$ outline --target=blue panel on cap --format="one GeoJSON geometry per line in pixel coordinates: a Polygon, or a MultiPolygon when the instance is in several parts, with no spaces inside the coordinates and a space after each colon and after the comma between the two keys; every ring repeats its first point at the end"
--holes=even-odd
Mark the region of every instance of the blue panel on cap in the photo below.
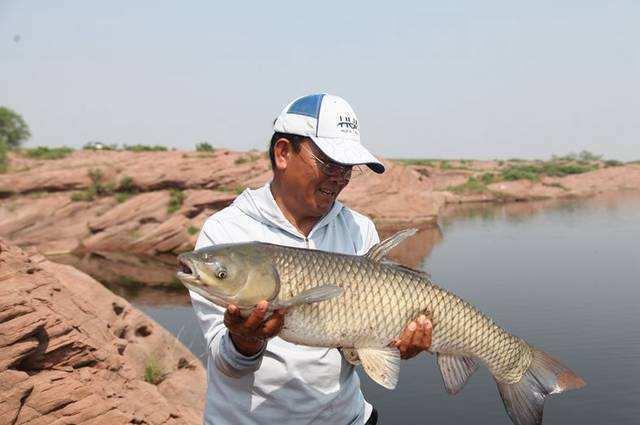
{"type": "Polygon", "coordinates": [[[315,94],[300,98],[293,103],[288,110],[287,113],[302,115],[308,116],[317,119],[319,114],[320,107],[324,94],[315,94]]]}

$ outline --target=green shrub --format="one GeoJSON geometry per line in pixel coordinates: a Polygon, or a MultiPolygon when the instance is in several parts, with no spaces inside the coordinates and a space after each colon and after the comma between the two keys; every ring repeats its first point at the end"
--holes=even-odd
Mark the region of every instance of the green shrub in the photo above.
{"type": "Polygon", "coordinates": [[[201,142],[196,145],[196,151],[201,152],[213,152],[216,150],[215,149],[212,145],[207,142],[201,142]]]}
{"type": "Polygon", "coordinates": [[[434,167],[437,165],[437,161],[432,159],[397,159],[393,161],[395,161],[404,165],[409,166],[413,165],[418,166],[427,166],[434,167]]]}
{"type": "Polygon", "coordinates": [[[125,192],[119,192],[115,194],[115,198],[118,203],[123,203],[127,201],[132,195],[131,193],[125,192]]]}
{"type": "Polygon", "coordinates": [[[453,168],[448,160],[444,160],[439,163],[439,165],[441,170],[449,170],[453,168]]]}
{"type": "Polygon", "coordinates": [[[133,193],[137,191],[137,188],[134,182],[132,177],[126,175],[122,177],[118,186],[118,191],[121,192],[129,193],[133,193]]]}
{"type": "Polygon", "coordinates": [[[4,140],[0,139],[0,173],[5,173],[8,167],[8,146],[6,142],[4,140]]]}
{"type": "Polygon", "coordinates": [[[238,165],[250,162],[253,162],[259,159],[260,159],[261,155],[253,153],[249,153],[249,154],[241,156],[234,161],[235,164],[238,165]]]}
{"type": "Polygon", "coordinates": [[[167,210],[168,213],[171,214],[177,211],[181,208],[184,198],[184,194],[181,190],[177,189],[170,189],[170,198],[167,210]]]}
{"type": "Polygon", "coordinates": [[[73,152],[73,149],[68,147],[51,148],[44,146],[40,146],[35,148],[30,149],[26,149],[23,151],[26,156],[30,158],[39,159],[50,159],[50,160],[63,158],[67,156],[73,152]]]}
{"type": "Polygon", "coordinates": [[[127,145],[125,144],[123,148],[128,151],[138,152],[155,151],[167,151],[167,148],[165,146],[157,145],[152,145],[154,146],[148,145],[139,144],[131,145],[127,145]]]}
{"type": "Polygon", "coordinates": [[[157,385],[161,383],[164,379],[166,374],[163,371],[161,367],[154,356],[151,355],[146,359],[144,375],[144,380],[150,384],[157,385]]]}
{"type": "Polygon", "coordinates": [[[493,183],[495,180],[495,175],[492,173],[485,173],[481,175],[480,179],[483,184],[487,185],[493,183]]]}
{"type": "Polygon", "coordinates": [[[500,172],[500,175],[503,180],[511,181],[525,179],[535,181],[539,179],[539,175],[540,171],[539,167],[531,165],[511,165],[505,169],[500,172]]]}
{"type": "Polygon", "coordinates": [[[618,160],[605,160],[604,163],[605,167],[612,167],[624,165],[622,164],[624,163],[618,160]]]}
{"type": "Polygon", "coordinates": [[[449,191],[460,194],[465,194],[482,193],[487,191],[487,188],[485,184],[474,177],[469,177],[467,181],[463,184],[455,186],[450,186],[446,189],[449,191]]]}

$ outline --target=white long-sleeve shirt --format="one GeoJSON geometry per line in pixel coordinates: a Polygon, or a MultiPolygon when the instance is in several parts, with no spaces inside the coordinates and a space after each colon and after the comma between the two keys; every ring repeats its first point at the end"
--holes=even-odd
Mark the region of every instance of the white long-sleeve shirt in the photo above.
{"type": "MultiPolygon", "coordinates": [[[[209,351],[207,362],[208,376],[207,396],[204,417],[204,424],[226,425],[273,424],[363,424],[373,410],[362,395],[359,378],[353,366],[345,360],[337,349],[321,348],[291,344],[277,337],[270,339],[262,352],[253,357],[246,357],[236,350],[223,323],[224,310],[214,305],[196,293],[190,292],[193,307],[201,325],[209,351]]],[[[231,205],[208,218],[198,238],[196,249],[222,243],[257,241],[350,254],[363,254],[380,239],[370,219],[335,202],[331,210],[316,224],[306,238],[283,216],[272,195],[268,184],[257,190],[246,189],[231,205]]]]}

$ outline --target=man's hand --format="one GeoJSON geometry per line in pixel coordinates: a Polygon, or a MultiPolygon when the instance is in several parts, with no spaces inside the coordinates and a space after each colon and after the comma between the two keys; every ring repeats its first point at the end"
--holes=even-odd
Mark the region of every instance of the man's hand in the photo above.
{"type": "Polygon", "coordinates": [[[416,320],[409,323],[401,334],[400,338],[390,344],[398,348],[402,359],[408,359],[413,357],[422,351],[426,351],[431,347],[432,325],[429,319],[424,315],[420,315],[416,320]]]}
{"type": "Polygon", "coordinates": [[[280,331],[284,323],[285,310],[277,310],[271,315],[265,319],[266,312],[268,308],[268,302],[264,300],[258,303],[256,307],[247,318],[243,318],[238,307],[232,304],[227,307],[224,317],[224,324],[229,330],[229,334],[234,345],[239,352],[244,355],[250,357],[258,353],[263,347],[267,339],[277,335],[280,331]]]}

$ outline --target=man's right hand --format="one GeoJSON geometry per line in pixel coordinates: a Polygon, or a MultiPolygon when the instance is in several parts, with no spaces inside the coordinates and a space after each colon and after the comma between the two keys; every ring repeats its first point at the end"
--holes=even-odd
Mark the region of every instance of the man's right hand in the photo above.
{"type": "Polygon", "coordinates": [[[264,300],[258,303],[256,307],[247,318],[242,317],[237,306],[230,304],[227,308],[224,317],[224,324],[228,328],[230,337],[238,352],[248,357],[255,355],[264,347],[266,340],[275,336],[281,331],[284,321],[285,310],[277,310],[265,320],[265,316],[268,308],[268,302],[264,300]]]}

